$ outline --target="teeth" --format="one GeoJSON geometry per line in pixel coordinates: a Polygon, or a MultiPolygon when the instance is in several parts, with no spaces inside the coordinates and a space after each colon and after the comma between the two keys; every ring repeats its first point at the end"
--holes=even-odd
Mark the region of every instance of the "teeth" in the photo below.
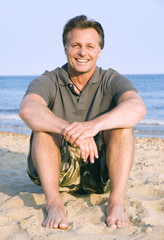
{"type": "Polygon", "coordinates": [[[88,60],[77,59],[78,62],[84,63],[88,62],[88,60]]]}

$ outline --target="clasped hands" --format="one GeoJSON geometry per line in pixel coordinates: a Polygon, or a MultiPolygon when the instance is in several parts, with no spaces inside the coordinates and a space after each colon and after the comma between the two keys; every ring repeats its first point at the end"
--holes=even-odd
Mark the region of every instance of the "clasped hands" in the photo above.
{"type": "Polygon", "coordinates": [[[94,157],[97,158],[98,158],[98,152],[96,144],[94,138],[93,138],[98,132],[94,126],[89,121],[87,122],[75,122],[67,126],[63,129],[63,134],[65,139],[69,142],[75,146],[78,146],[80,149],[82,158],[84,162],[86,162],[89,156],[91,164],[92,163],[94,163],[94,157]]]}

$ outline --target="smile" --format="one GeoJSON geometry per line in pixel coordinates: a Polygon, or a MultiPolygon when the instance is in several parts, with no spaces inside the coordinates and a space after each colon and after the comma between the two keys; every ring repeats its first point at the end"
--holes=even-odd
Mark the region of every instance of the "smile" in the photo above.
{"type": "Polygon", "coordinates": [[[86,63],[90,60],[81,59],[77,59],[75,60],[81,63],[86,63]]]}

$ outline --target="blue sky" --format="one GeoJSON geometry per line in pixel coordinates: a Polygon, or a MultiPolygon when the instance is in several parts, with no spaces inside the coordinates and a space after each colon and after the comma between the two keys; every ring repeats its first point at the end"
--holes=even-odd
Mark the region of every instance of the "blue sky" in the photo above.
{"type": "Polygon", "coordinates": [[[75,0],[18,0],[0,0],[0,75],[39,75],[46,70],[52,70],[63,65],[66,61],[62,43],[62,35],[63,27],[67,20],[77,15],[84,14],[88,16],[88,18],[98,20],[102,25],[105,32],[105,46],[99,59],[97,64],[105,69],[112,67],[122,74],[157,73],[164,73],[164,0],[83,0],[79,1],[75,0]]]}

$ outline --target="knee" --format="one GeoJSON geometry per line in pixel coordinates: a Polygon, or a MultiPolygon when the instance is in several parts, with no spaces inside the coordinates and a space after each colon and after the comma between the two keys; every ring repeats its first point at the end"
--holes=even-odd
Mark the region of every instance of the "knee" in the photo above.
{"type": "Polygon", "coordinates": [[[109,142],[109,141],[114,139],[116,140],[118,139],[119,141],[123,140],[123,141],[127,139],[133,139],[133,128],[129,128],[125,129],[125,128],[123,129],[116,129],[108,130],[104,131],[104,138],[105,142],[109,142]]]}
{"type": "Polygon", "coordinates": [[[50,147],[51,143],[52,143],[58,146],[59,147],[61,146],[62,140],[62,135],[57,134],[55,133],[39,132],[33,132],[33,143],[36,142],[42,144],[43,146],[47,146],[49,145],[50,147]]]}

